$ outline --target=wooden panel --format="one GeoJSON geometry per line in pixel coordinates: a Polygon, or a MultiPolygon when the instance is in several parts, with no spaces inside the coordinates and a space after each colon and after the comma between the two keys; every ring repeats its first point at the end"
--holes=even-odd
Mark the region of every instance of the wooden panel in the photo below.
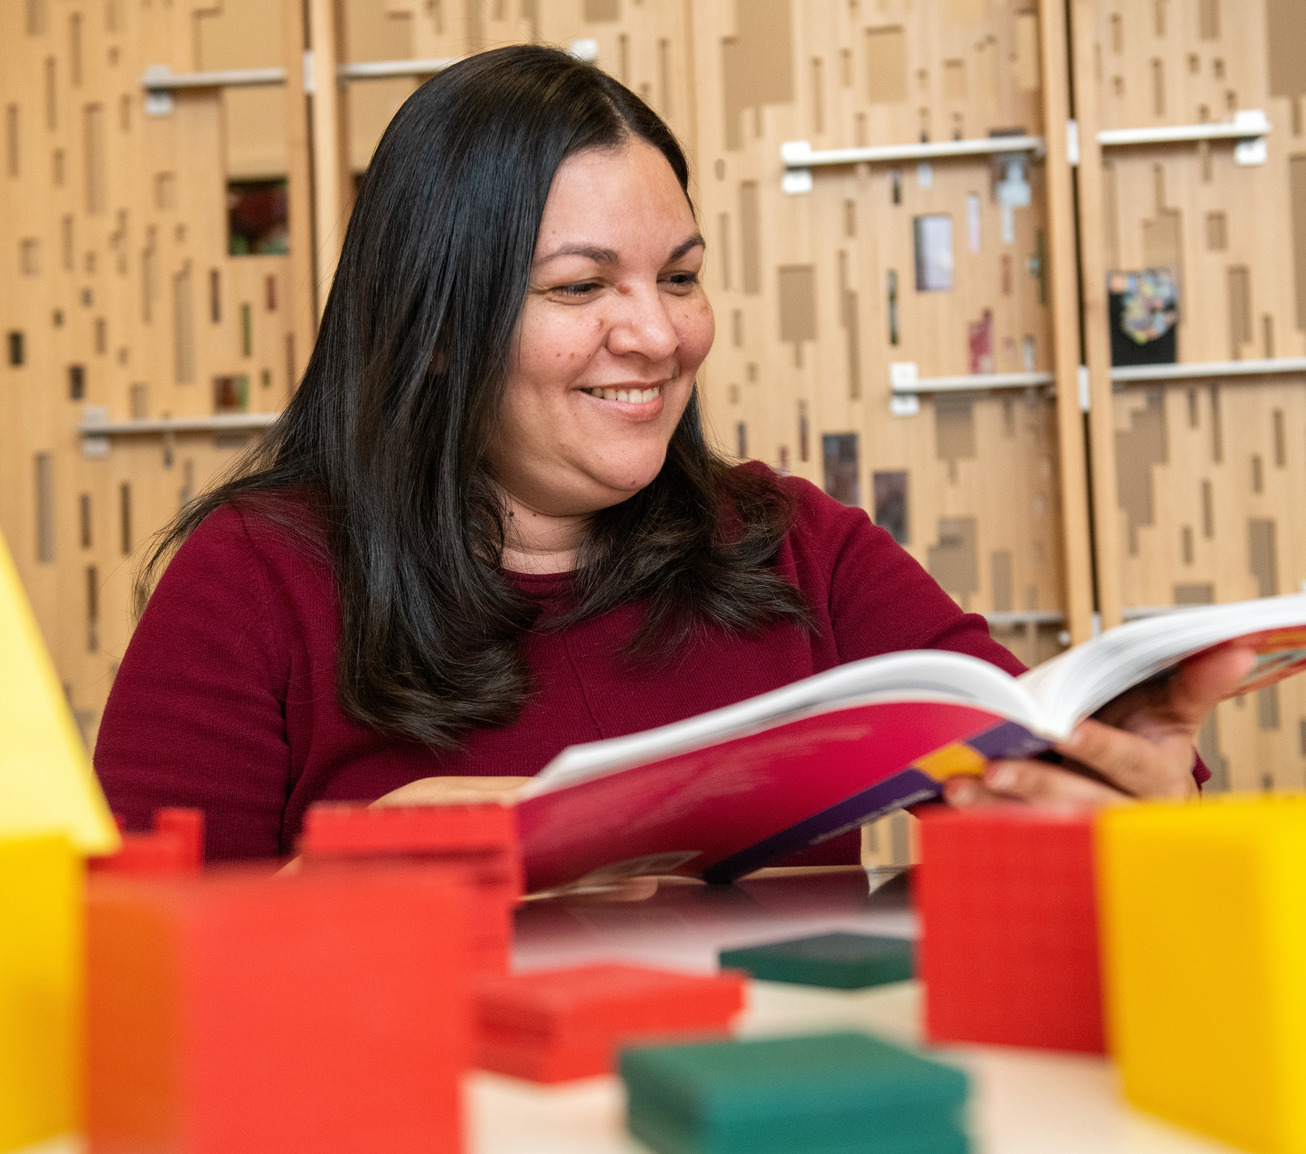
{"type": "MultiPolygon", "coordinates": [[[[971,609],[1060,609],[1077,636],[1088,630],[1087,499],[1077,375],[1079,305],[1089,374],[1098,604],[1108,624],[1127,606],[1228,599],[1306,580],[1306,549],[1289,496],[1306,486],[1306,380],[1289,378],[1111,390],[1105,284],[1110,269],[1172,268],[1180,281],[1180,359],[1306,355],[1306,185],[1300,62],[1282,50],[1300,6],[1280,0],[1233,9],[1215,0],[1163,5],[1074,0],[1082,297],[1077,302],[1063,121],[1069,108],[1057,12],[974,0],[809,0],[556,0],[520,3],[402,0],[311,0],[307,30],[301,0],[187,0],[106,8],[97,0],[0,5],[1,249],[12,277],[0,280],[0,322],[9,355],[0,362],[0,516],[89,733],[131,625],[123,534],[134,549],[229,461],[238,446],[201,436],[114,444],[107,457],[84,457],[71,430],[86,403],[117,416],[208,413],[218,406],[280,407],[304,365],[358,172],[412,79],[334,85],[334,62],[453,55],[514,41],[596,41],[599,61],[665,114],[690,151],[721,336],[699,380],[719,442],[825,484],[827,445],[836,447],[830,483],[874,514],[971,609]],[[1041,131],[1049,124],[1049,157],[1013,171],[988,158],[817,171],[805,197],[780,192],[778,154],[783,141],[806,138],[817,148],[1041,131]],[[1092,137],[1097,128],[1218,119],[1262,106],[1274,124],[1267,166],[1238,168],[1228,144],[1117,150],[1104,165],[1092,137]],[[287,177],[289,255],[229,256],[226,192],[229,180],[287,177]],[[888,365],[913,360],[922,375],[1054,370],[1058,389],[924,398],[916,415],[891,414],[888,365]],[[156,62],[176,70],[285,64],[286,89],[180,93],[170,116],[145,116],[137,78],[156,62]],[[950,289],[916,290],[914,220],[946,216],[953,232],[950,289]],[[1008,177],[1028,182],[1030,205],[1003,211],[996,188],[1008,177]],[[50,506],[54,561],[36,561],[42,501],[50,506]],[[304,93],[302,62],[311,33],[318,92],[304,93]],[[47,454],[49,480],[37,481],[36,454],[47,454]]],[[[1273,697],[1225,708],[1201,740],[1221,780],[1244,784],[1301,779],[1303,701],[1293,685],[1273,697]]],[[[1057,625],[1002,633],[1020,656],[1035,661],[1059,649],[1057,625]]]]}
{"type": "Polygon", "coordinates": [[[916,417],[889,413],[889,361],[916,361],[922,376],[967,373],[974,362],[1000,372],[1053,367],[1046,278],[1043,166],[1028,166],[1032,206],[1013,211],[1009,243],[994,189],[1005,171],[989,159],[816,171],[812,194],[790,198],[780,191],[775,160],[785,139],[810,139],[816,148],[918,141],[926,119],[933,139],[1017,129],[1042,129],[1040,93],[1026,91],[1005,61],[1019,53],[1016,15],[985,4],[983,18],[950,24],[942,4],[854,8],[830,0],[793,7],[793,75],[808,78],[792,95],[743,114],[737,137],[724,123],[731,99],[708,48],[738,35],[735,3],[693,5],[700,116],[698,164],[701,214],[712,250],[718,220],[734,221],[730,251],[744,283],[708,283],[719,316],[738,317],[743,342],[719,340],[701,376],[712,424],[732,445],[743,422],[751,454],[824,484],[823,455],[803,450],[808,438],[857,433],[860,500],[899,531],[922,563],[934,563],[972,607],[1064,608],[1056,411],[1046,392],[924,400],[916,417]],[[952,218],[953,289],[919,293],[914,286],[913,219],[933,214],[952,218]],[[779,325],[790,269],[812,268],[815,339],[794,342],[779,325]],[[973,556],[958,568],[955,525],[974,522],[973,556]],[[997,551],[1012,558],[997,587],[989,557],[997,551]],[[888,476],[903,478],[888,501],[888,476]]]}
{"type": "MultiPolygon", "coordinates": [[[[105,456],[84,456],[74,429],[89,404],[114,418],[202,415],[213,411],[213,378],[234,375],[248,378],[250,409],[276,409],[289,394],[284,339],[294,294],[285,256],[228,257],[226,141],[232,128],[216,91],[179,94],[169,116],[147,116],[138,79],[149,64],[166,64],[174,70],[265,62],[205,57],[222,25],[223,6],[209,0],[176,0],[168,7],[67,0],[29,23],[25,5],[0,5],[0,108],[19,105],[18,173],[0,185],[0,249],[16,261],[32,240],[31,277],[0,279],[0,325],[22,335],[22,358],[0,362],[0,493],[0,518],[83,730],[90,738],[132,625],[130,581],[145,542],[191,495],[231,461],[237,446],[206,436],[114,441],[105,456]]],[[[227,15],[241,14],[244,52],[275,41],[279,9],[225,0],[227,15]]]]}
{"type": "MultiPolygon", "coordinates": [[[[1124,270],[1167,264],[1179,273],[1178,359],[1189,362],[1306,355],[1296,268],[1306,212],[1299,156],[1306,146],[1297,109],[1298,85],[1279,45],[1289,4],[1240,5],[1236,20],[1219,4],[1170,5],[1162,28],[1146,7],[1082,0],[1075,9],[1082,16],[1102,83],[1089,113],[1110,127],[1225,119],[1237,108],[1265,108],[1273,125],[1266,165],[1236,166],[1230,143],[1116,149],[1112,155],[1114,262],[1124,270]],[[1164,63],[1164,111],[1139,88],[1154,58],[1164,63]]],[[[1306,543],[1296,505],[1306,482],[1306,379],[1306,375],[1177,382],[1152,388],[1126,387],[1110,403],[1117,460],[1110,503],[1121,513],[1115,535],[1124,605],[1142,607],[1205,600],[1225,601],[1299,589],[1306,578],[1306,543]]],[[[1272,699],[1223,705],[1202,746],[1223,783],[1236,788],[1301,785],[1305,768],[1297,723],[1306,713],[1301,687],[1294,681],[1272,699]]],[[[1102,315],[1089,335],[1100,342],[1107,323],[1102,315]]],[[[1101,291],[1094,273],[1090,297],[1101,291]]]]}

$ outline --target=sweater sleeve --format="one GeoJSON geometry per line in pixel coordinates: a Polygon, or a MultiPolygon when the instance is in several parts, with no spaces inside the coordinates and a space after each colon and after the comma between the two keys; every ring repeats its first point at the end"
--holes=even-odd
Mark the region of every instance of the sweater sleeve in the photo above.
{"type": "Polygon", "coordinates": [[[219,857],[270,857],[279,854],[281,826],[290,784],[290,752],[283,715],[289,664],[270,606],[272,582],[238,512],[224,507],[205,520],[185,542],[163,574],[126,650],[106,706],[95,750],[95,766],[112,809],[130,829],[148,825],[156,808],[164,806],[192,806],[205,811],[207,853],[219,857]]]}

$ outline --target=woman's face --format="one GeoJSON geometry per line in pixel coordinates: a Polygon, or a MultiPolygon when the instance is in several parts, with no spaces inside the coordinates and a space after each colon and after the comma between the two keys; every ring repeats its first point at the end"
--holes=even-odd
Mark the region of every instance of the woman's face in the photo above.
{"type": "Polygon", "coordinates": [[[583,516],[623,501],[654,480],[663,463],[668,442],[689,400],[695,374],[714,340],[714,319],[699,279],[704,243],[670,163],[655,147],[636,139],[618,150],[586,150],[567,159],[558,169],[545,206],[531,276],[490,459],[498,481],[517,503],[543,516],[583,516]]]}

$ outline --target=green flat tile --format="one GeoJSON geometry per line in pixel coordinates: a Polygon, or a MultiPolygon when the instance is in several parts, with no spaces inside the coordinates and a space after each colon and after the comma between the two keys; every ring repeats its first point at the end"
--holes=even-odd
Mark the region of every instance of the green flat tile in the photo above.
{"type": "Polygon", "coordinates": [[[914,974],[913,943],[904,939],[840,932],[725,951],[720,954],[720,966],[745,970],[756,979],[841,989],[858,989],[910,979],[914,974]]]}
{"type": "Polygon", "coordinates": [[[658,1154],[969,1154],[970,1147],[966,1136],[958,1128],[922,1121],[912,1133],[885,1134],[872,1127],[855,1129],[847,1133],[836,1133],[808,1124],[800,1134],[784,1133],[768,1144],[759,1143],[755,1134],[699,1133],[686,1126],[682,1119],[666,1116],[632,1104],[627,1113],[627,1125],[630,1133],[658,1154]]]}
{"type": "Polygon", "coordinates": [[[963,1073],[862,1033],[841,1033],[635,1049],[622,1053],[620,1070],[627,1086],[632,1133],[665,1154],[839,1154],[855,1150],[873,1154],[946,1154],[966,1150],[961,1117],[968,1084],[963,1073]]]}

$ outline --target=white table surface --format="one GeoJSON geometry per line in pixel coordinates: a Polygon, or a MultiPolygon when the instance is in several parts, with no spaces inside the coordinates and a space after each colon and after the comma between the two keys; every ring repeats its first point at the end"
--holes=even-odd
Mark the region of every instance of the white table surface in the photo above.
{"type": "MultiPolygon", "coordinates": [[[[860,870],[791,876],[754,877],[734,887],[665,887],[649,901],[617,904],[531,903],[519,916],[514,966],[521,970],[604,960],[623,960],[703,972],[715,971],[717,950],[841,929],[909,938],[916,928],[900,878],[871,893],[860,870]]],[[[969,1125],[975,1154],[1228,1154],[1232,1148],[1154,1120],[1128,1107],[1118,1093],[1114,1069],[1106,1058],[999,1047],[953,1046],[929,1048],[928,1055],[964,1068],[972,1079],[969,1125]]],[[[644,1154],[646,1147],[624,1134],[624,1092],[617,1077],[594,1078],[550,1088],[478,1071],[470,1081],[470,1154],[644,1154]]],[[[749,1036],[854,1028],[917,1046],[920,1042],[921,990],[915,981],[849,992],[754,981],[738,1033],[749,1036]]]]}

